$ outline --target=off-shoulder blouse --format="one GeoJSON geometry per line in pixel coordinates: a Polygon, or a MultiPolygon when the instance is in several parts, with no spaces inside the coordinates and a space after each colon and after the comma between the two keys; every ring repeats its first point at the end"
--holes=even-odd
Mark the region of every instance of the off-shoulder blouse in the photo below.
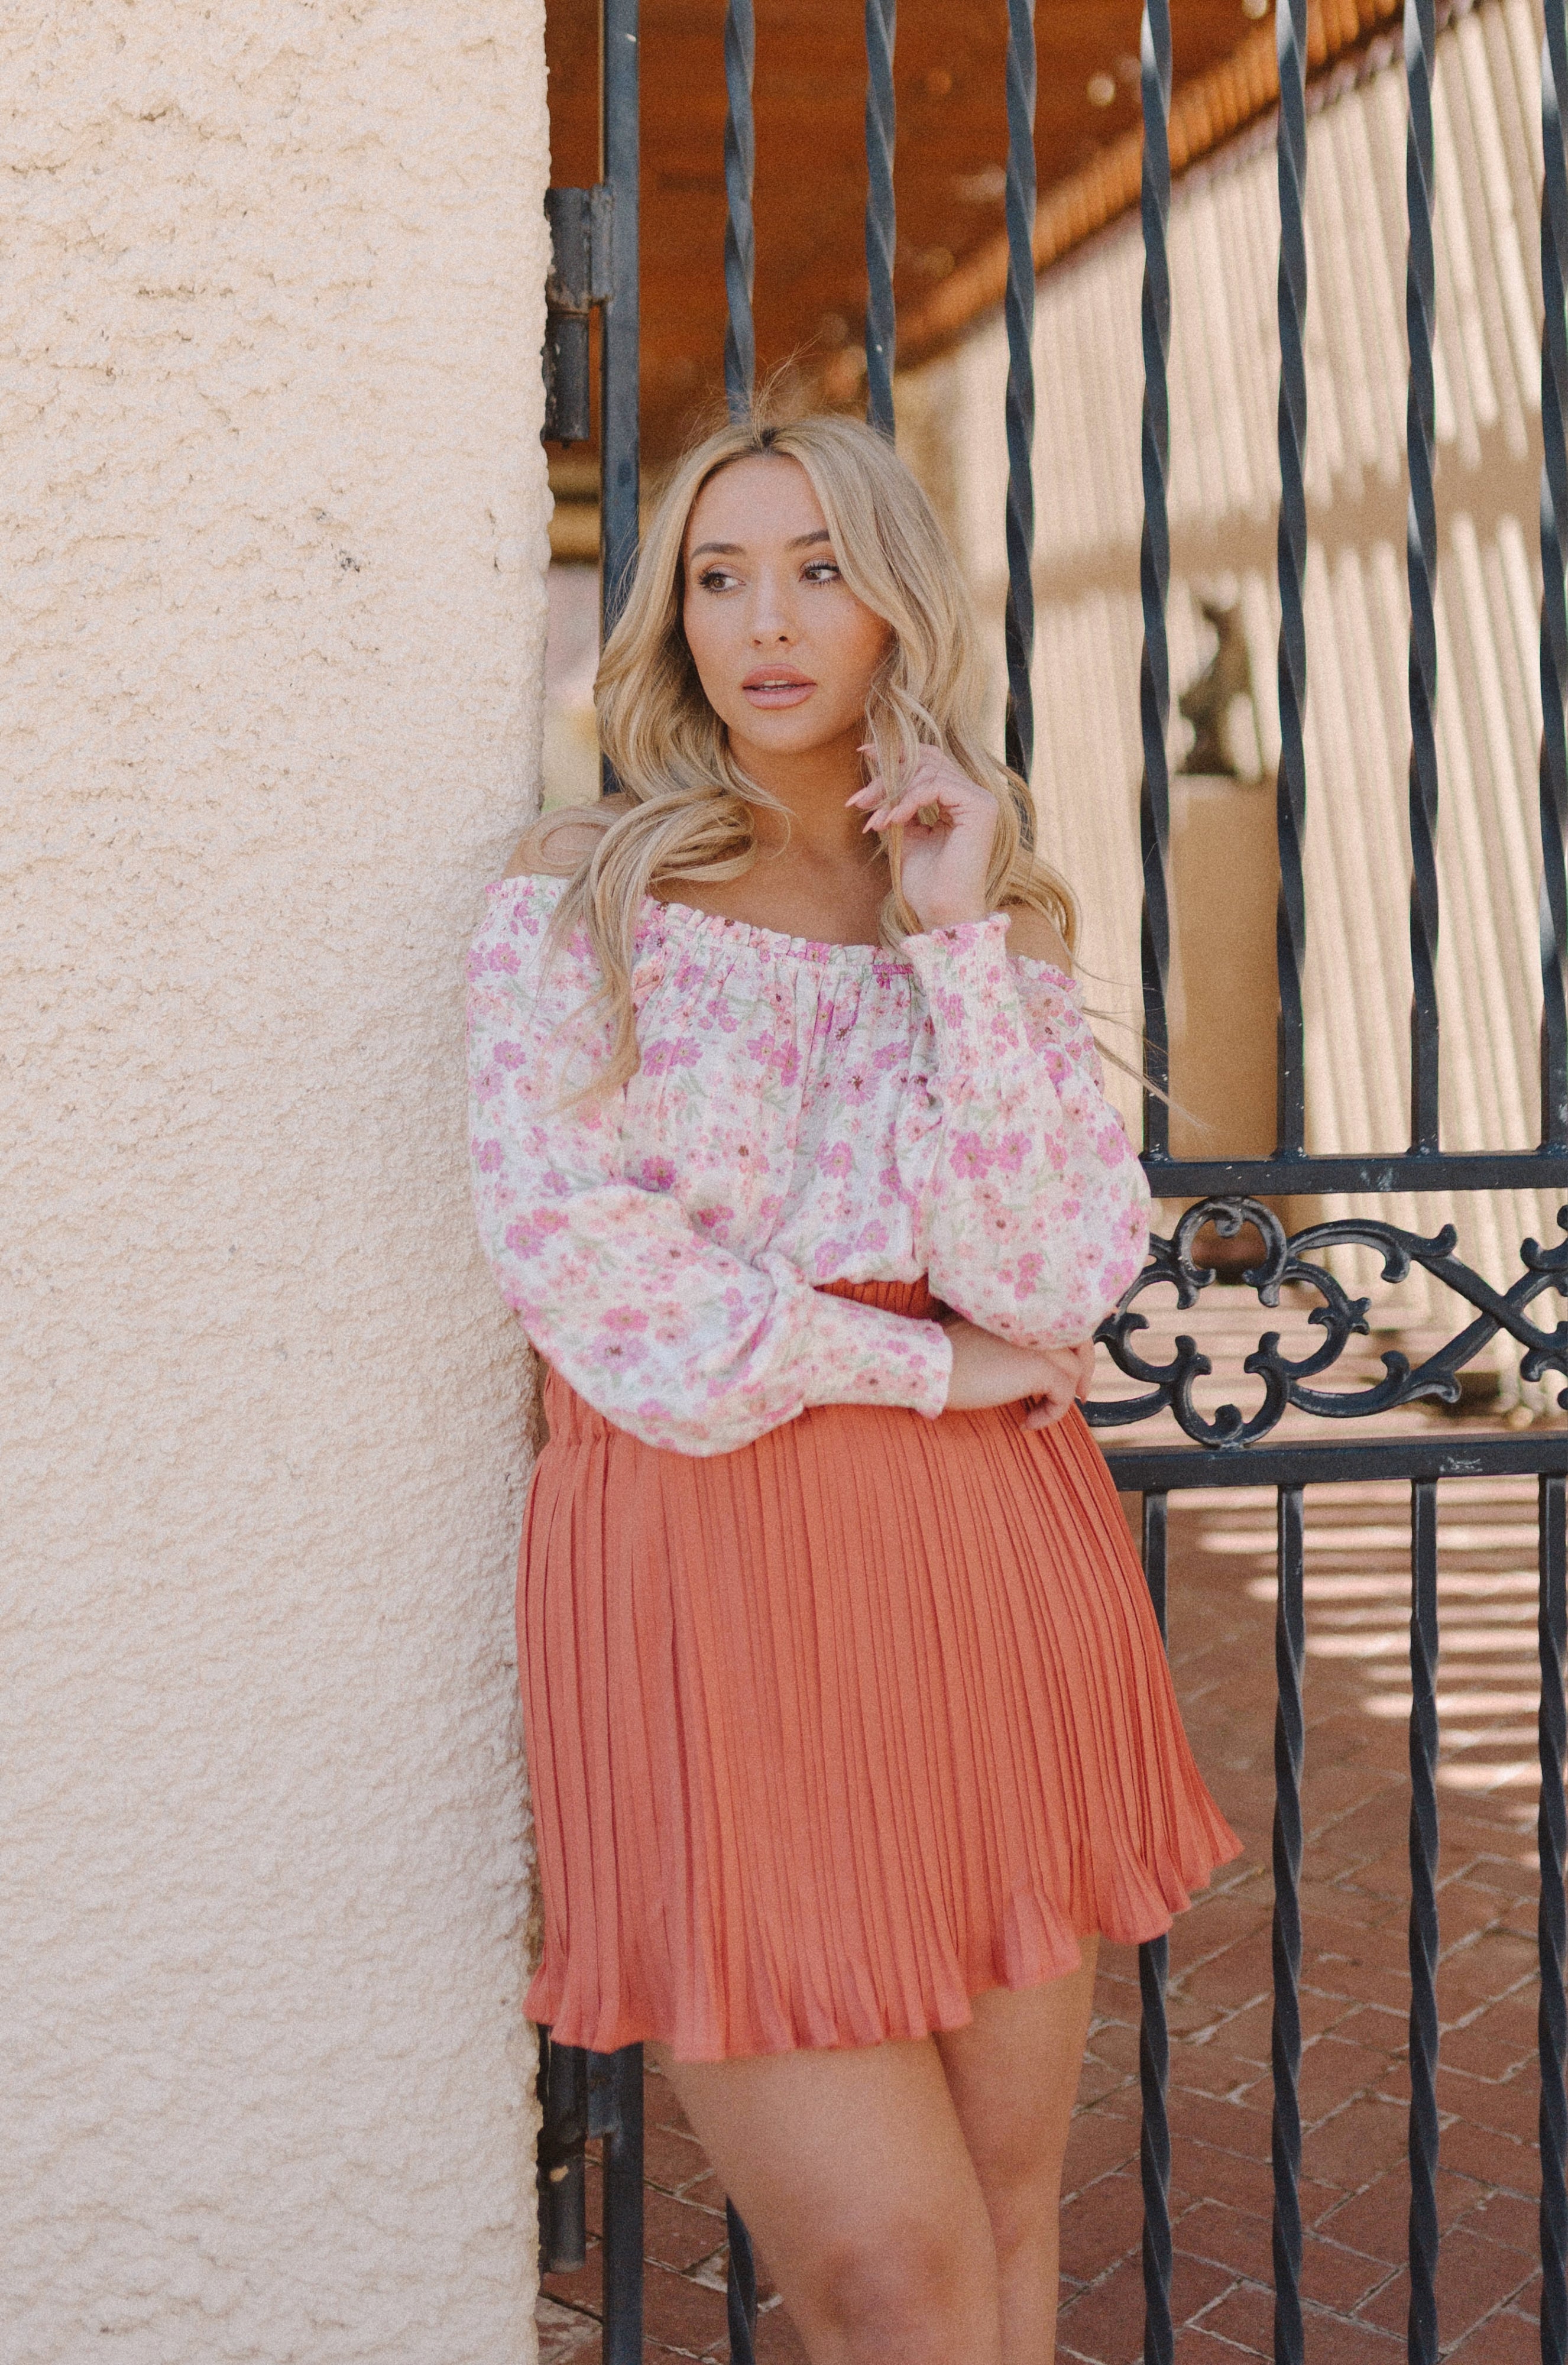
{"type": "Polygon", "coordinates": [[[562,881],[523,875],[494,885],[470,961],[471,1153],[480,1238],[502,1291],[540,1351],[597,1410],[649,1444],[702,1456],[734,1451],[817,1404],[883,1403],[936,1416],[946,1404],[952,1350],[942,1326],[825,1293],[821,1283],[926,1278],[937,1299],[996,1335],[1041,1349],[1086,1339],[1140,1269],[1148,1233],[1148,1193],[1137,1156],[1103,1093],[1101,1065],[1072,981],[1051,965],[1007,956],[1007,914],[908,937],[899,949],[812,942],[648,898],[640,919],[633,984],[641,1067],[623,1089],[572,1103],[608,1048],[610,1028],[586,933],[546,947],[562,881]]]}

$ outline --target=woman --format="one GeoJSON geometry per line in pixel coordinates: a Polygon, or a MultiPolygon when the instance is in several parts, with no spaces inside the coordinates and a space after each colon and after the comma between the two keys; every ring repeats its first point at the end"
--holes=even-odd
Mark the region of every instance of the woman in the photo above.
{"type": "Polygon", "coordinates": [[[563,2042],[605,2050],[644,2040],[754,2234],[815,2365],[1041,2365],[1055,2338],[1058,2183],[1100,1936],[1155,1935],[1238,1845],[1191,1763],[1137,1562],[1082,1414],[1095,1328],[1141,1265],[1148,1196],[1068,978],[1070,902],[1020,841],[1016,785],[980,742],[976,631],[958,574],[924,496],[885,442],[841,418],[719,432],[675,473],[598,678],[599,729],[624,793],[529,833],[491,902],[472,960],[473,1145],[480,1231],[502,1288],[544,1359],[548,1429],[524,1517],[518,1624],[546,1939],[526,2009],[563,2042]]]}

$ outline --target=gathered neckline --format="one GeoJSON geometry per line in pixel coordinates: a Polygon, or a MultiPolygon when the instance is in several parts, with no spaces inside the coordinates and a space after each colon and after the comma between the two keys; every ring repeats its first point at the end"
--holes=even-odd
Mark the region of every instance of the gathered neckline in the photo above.
{"type": "MultiPolygon", "coordinates": [[[[684,932],[745,945],[772,959],[798,959],[819,965],[841,959],[860,967],[868,964],[899,973],[913,974],[913,963],[884,945],[803,938],[746,921],[708,912],[677,900],[666,901],[645,893],[642,906],[644,915],[656,915],[684,932]]],[[[1075,980],[1057,964],[1035,957],[1009,952],[1009,959],[1031,970],[1043,971],[1075,992],[1075,980]]],[[[489,894],[536,883],[548,877],[551,884],[565,886],[566,880],[542,873],[521,872],[491,883],[489,894]]]]}

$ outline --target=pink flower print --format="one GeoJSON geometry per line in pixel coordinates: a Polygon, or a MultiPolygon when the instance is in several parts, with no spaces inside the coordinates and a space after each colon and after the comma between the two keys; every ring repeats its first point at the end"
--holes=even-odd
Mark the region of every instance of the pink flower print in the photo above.
{"type": "Polygon", "coordinates": [[[660,1075],[680,1067],[695,1067],[700,1060],[700,1047],[696,1037],[688,1036],[674,1039],[661,1038],[647,1046],[642,1052],[642,1066],[649,1075],[660,1075]]]}
{"type": "Polygon", "coordinates": [[[951,1147],[949,1161],[954,1172],[964,1180],[978,1180],[984,1177],[992,1160],[977,1132],[967,1131],[958,1135],[951,1147]]]}
{"type": "Polygon", "coordinates": [[[1029,1147],[1029,1137],[1025,1131],[1016,1131],[1004,1135],[992,1154],[992,1161],[1004,1171],[1016,1174],[1022,1171],[1024,1160],[1029,1147]]]}
{"type": "Polygon", "coordinates": [[[506,1247],[514,1253],[525,1257],[538,1253],[549,1238],[567,1228],[568,1218],[556,1208],[541,1208],[508,1227],[504,1239],[506,1247]]]}
{"type": "Polygon", "coordinates": [[[674,1189],[677,1179],[676,1169],[671,1160],[663,1156],[653,1156],[643,1159],[635,1178],[641,1187],[651,1192],[666,1193],[674,1189]]]}
{"type": "Polygon", "coordinates": [[[501,1143],[494,1138],[475,1145],[475,1161],[480,1171],[496,1172],[501,1170],[504,1160],[504,1154],[501,1143]]]}
{"type": "Polygon", "coordinates": [[[857,1104],[864,1102],[870,1088],[870,1078],[863,1069],[855,1069],[842,1074],[837,1081],[839,1089],[843,1095],[857,1104]]]}
{"type": "Polygon", "coordinates": [[[1036,1251],[1027,1251],[1018,1258],[1013,1294],[1021,1304],[1035,1291],[1044,1268],[1044,1257],[1036,1251]]]}
{"type": "Polygon", "coordinates": [[[862,1252],[879,1252],[887,1247],[889,1239],[888,1227],[879,1219],[874,1218],[862,1227],[859,1237],[858,1247],[862,1252]]]}
{"type": "Polygon", "coordinates": [[[966,1013],[966,1003],[962,994],[956,992],[939,991],[935,998],[936,1007],[949,1025],[956,1028],[961,1026],[966,1013]]]}
{"type": "Polygon", "coordinates": [[[820,1152],[817,1162],[823,1172],[837,1177],[848,1176],[853,1167],[853,1157],[847,1143],[841,1141],[827,1146],[820,1152]]]}
{"type": "Polygon", "coordinates": [[[646,1310],[622,1306],[606,1307],[601,1317],[602,1328],[613,1334],[639,1333],[646,1329],[649,1318],[646,1310]]]}
{"type": "Polygon", "coordinates": [[[881,1073],[900,1065],[906,1057],[906,1048],[899,1042],[890,1042],[878,1049],[873,1056],[872,1064],[875,1070],[881,1073]]]}
{"type": "Polygon", "coordinates": [[[1062,1050],[1054,1044],[1047,1046],[1044,1055],[1044,1063],[1048,1076],[1058,1092],[1070,1077],[1071,1065],[1062,1050]]]}
{"type": "Polygon", "coordinates": [[[510,1070],[516,1070],[525,1064],[527,1054],[523,1046],[506,1039],[496,1046],[494,1057],[499,1065],[510,1070]]]}
{"type": "Polygon", "coordinates": [[[695,1215],[695,1222],[705,1230],[712,1231],[722,1227],[734,1220],[734,1210],[727,1205],[699,1210],[695,1215]]]}
{"type": "Polygon", "coordinates": [[[520,957],[513,947],[504,944],[493,948],[489,958],[489,966],[492,970],[516,975],[521,968],[520,957]]]}

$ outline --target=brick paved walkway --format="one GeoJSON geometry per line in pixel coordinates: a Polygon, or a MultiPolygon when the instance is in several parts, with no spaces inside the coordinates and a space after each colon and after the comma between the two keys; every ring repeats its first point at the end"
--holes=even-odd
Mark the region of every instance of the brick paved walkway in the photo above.
{"type": "MultiPolygon", "coordinates": [[[[1303,2059],[1305,2287],[1308,2365],[1399,2365],[1405,2335],[1406,1908],[1407,1489],[1318,1489],[1308,1495],[1308,1627],[1303,2059]]],[[[1466,2365],[1526,2365],[1536,2357],[1534,1492],[1531,1482],[1453,1482],[1442,1488],[1442,2036],[1441,2340],[1466,2365]]],[[[1171,1500],[1171,1656],[1196,1752],[1247,1852],[1171,1933],[1174,2291],[1182,2365],[1216,2365],[1271,2353],[1269,1963],[1273,1495],[1251,1489],[1171,1500]]],[[[1071,2146],[1064,2211],[1062,2354],[1092,2365],[1131,2365],[1141,2352],[1136,1959],[1106,1948],[1071,2146]]],[[[663,2081],[648,2079],[647,2359],[725,2357],[722,2198],[663,2081]]],[[[542,2360],[598,2365],[597,2259],[578,2276],[549,2278],[540,2312],[542,2360]]],[[[777,2303],[763,2316],[758,2356],[778,2365],[803,2357],[777,2303]]]]}

